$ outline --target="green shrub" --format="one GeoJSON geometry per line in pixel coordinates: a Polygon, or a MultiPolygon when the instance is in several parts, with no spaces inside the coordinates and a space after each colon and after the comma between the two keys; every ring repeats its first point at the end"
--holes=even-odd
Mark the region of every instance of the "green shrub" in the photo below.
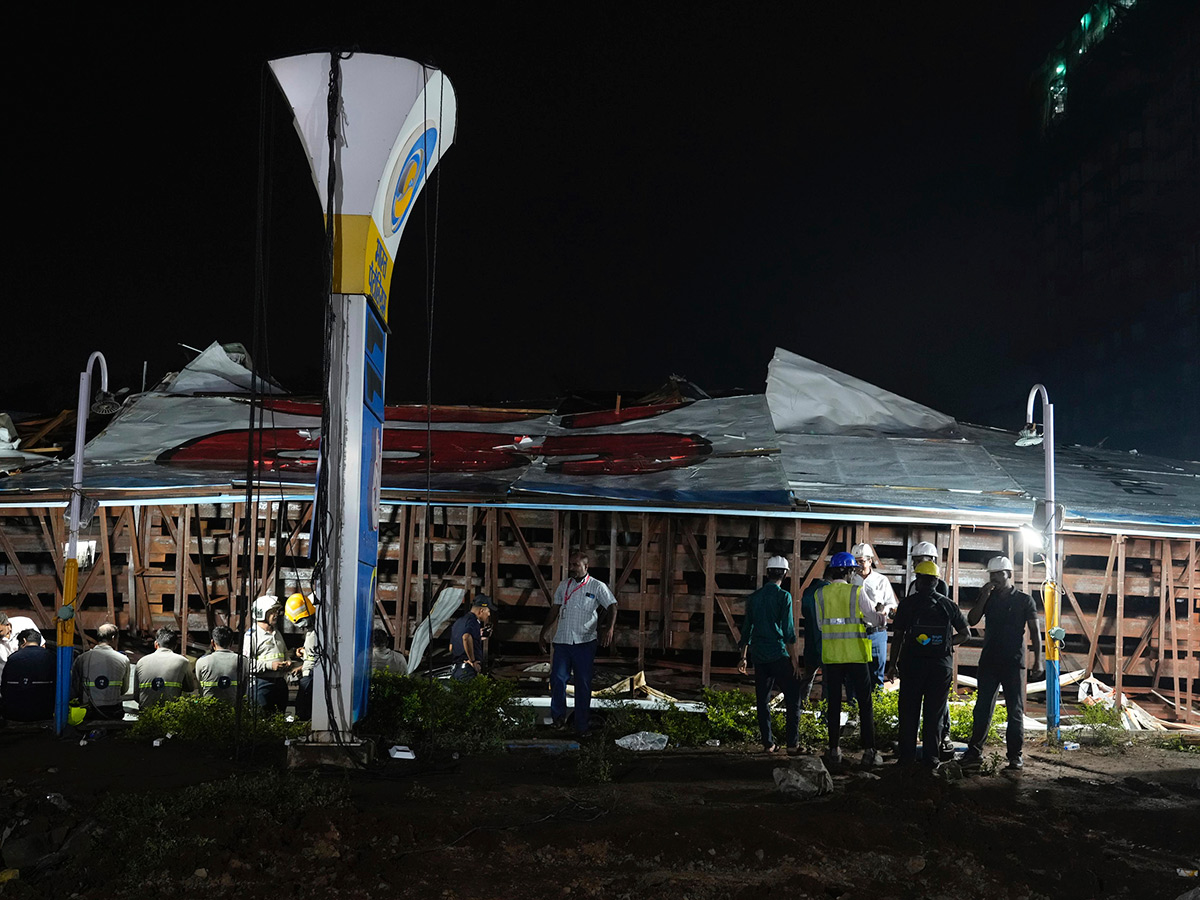
{"type": "Polygon", "coordinates": [[[250,705],[243,705],[240,726],[235,705],[212,698],[183,697],[165,701],[141,712],[126,734],[131,739],[156,739],[170,735],[175,739],[229,746],[239,743],[281,743],[285,740],[299,738],[308,733],[309,723],[300,721],[290,721],[282,714],[265,715],[250,705]]]}
{"type": "Polygon", "coordinates": [[[1174,734],[1159,741],[1158,746],[1163,749],[1175,752],[1180,752],[1194,754],[1200,754],[1200,744],[1190,743],[1184,740],[1183,736],[1179,734],[1174,734]]]}
{"type": "MultiPolygon", "coordinates": [[[[760,738],[757,723],[756,704],[755,697],[739,690],[717,690],[705,688],[701,697],[707,708],[706,717],[710,731],[710,736],[723,742],[758,742],[760,738]]],[[[779,714],[779,724],[782,728],[782,714],[779,714]]],[[[776,726],[773,715],[773,729],[776,726]]]]}
{"type": "Polygon", "coordinates": [[[413,746],[451,747],[464,750],[498,749],[506,739],[528,732],[534,725],[536,712],[515,702],[517,686],[515,682],[486,678],[477,678],[466,681],[430,679],[377,671],[372,673],[367,714],[356,727],[360,733],[377,735],[413,746]]]}
{"type": "Polygon", "coordinates": [[[1113,748],[1122,744],[1125,736],[1120,710],[1114,706],[1110,707],[1098,703],[1083,706],[1080,720],[1085,727],[1085,736],[1089,742],[1098,746],[1113,748]]]}

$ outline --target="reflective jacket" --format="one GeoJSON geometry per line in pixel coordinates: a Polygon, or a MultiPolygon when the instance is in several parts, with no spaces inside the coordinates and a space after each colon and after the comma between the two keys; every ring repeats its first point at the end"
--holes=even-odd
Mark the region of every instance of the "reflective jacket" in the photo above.
{"type": "Polygon", "coordinates": [[[235,703],[239,695],[238,665],[240,657],[236,651],[229,649],[218,649],[198,660],[196,666],[196,672],[202,697],[211,697],[231,703],[235,703]]]}
{"type": "Polygon", "coordinates": [[[815,596],[821,639],[822,664],[865,663],[872,659],[872,649],[865,619],[860,607],[859,598],[862,587],[841,582],[833,582],[818,589],[815,596]]]}
{"type": "Polygon", "coordinates": [[[135,679],[138,689],[139,709],[148,709],[165,700],[177,699],[182,693],[195,691],[197,684],[188,659],[182,655],[166,648],[157,648],[155,652],[141,658],[135,666],[135,679]]]}
{"type": "Polygon", "coordinates": [[[80,698],[86,706],[99,709],[120,707],[123,696],[132,691],[132,667],[128,657],[103,642],[77,657],[72,668],[71,679],[71,696],[80,698]]]}

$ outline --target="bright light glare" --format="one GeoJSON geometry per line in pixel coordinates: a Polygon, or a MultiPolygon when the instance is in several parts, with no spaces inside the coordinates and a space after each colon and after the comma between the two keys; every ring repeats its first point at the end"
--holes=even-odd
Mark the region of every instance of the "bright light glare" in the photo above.
{"type": "Polygon", "coordinates": [[[1045,539],[1043,534],[1030,525],[1021,525],[1020,529],[1026,549],[1043,549],[1045,545],[1045,539]]]}

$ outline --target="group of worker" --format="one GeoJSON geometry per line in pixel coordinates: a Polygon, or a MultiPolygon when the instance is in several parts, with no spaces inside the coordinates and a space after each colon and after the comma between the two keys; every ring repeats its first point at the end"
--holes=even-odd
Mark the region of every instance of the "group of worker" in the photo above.
{"type": "Polygon", "coordinates": [[[890,677],[899,676],[899,722],[898,761],[905,766],[919,764],[933,771],[955,752],[949,738],[948,702],[953,680],[953,648],[971,637],[971,627],[984,618],[986,626],[978,667],[978,685],[971,737],[959,762],[964,768],[979,767],[1000,686],[1004,688],[1008,717],[1006,745],[1009,770],[1023,769],[1024,703],[1027,657],[1025,631],[1030,634],[1035,659],[1029,680],[1042,678],[1042,649],[1036,608],[1030,596],[1014,588],[1012,560],[1001,555],[988,561],[989,580],[967,618],[950,598],[937,564],[938,551],[932,543],[920,542],[913,549],[914,577],[903,600],[898,600],[889,579],[878,570],[874,548],[864,543],[832,556],[826,569],[827,578],[813,579],[800,599],[805,628],[803,667],[800,659],[791,594],[781,586],[790,569],[786,557],[776,556],[767,561],[765,585],[748,598],[740,637],[741,673],[754,663],[758,721],[763,748],[769,753],[779,749],[771,725],[770,697],[777,690],[783,693],[787,752],[798,753],[800,704],[808,701],[817,670],[823,673],[829,741],[825,762],[832,771],[844,766],[840,745],[843,695],[857,703],[863,766],[872,767],[883,762],[874,731],[873,695],[890,677]],[[917,752],[918,723],[923,720],[920,756],[917,752]],[[888,622],[892,624],[890,657],[888,622]]]}

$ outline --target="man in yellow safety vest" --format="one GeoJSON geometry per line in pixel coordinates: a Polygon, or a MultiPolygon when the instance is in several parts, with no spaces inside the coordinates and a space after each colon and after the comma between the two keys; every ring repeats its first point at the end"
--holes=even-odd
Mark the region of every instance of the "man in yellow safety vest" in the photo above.
{"type": "Polygon", "coordinates": [[[886,614],[877,612],[871,599],[861,585],[852,585],[849,580],[859,566],[852,553],[840,552],[832,557],[827,573],[832,582],[818,589],[815,598],[821,637],[822,668],[829,689],[827,720],[829,739],[829,750],[824,760],[831,771],[840,768],[842,759],[840,748],[842,694],[843,684],[848,681],[853,687],[858,704],[864,766],[876,766],[883,761],[874,744],[873,704],[869,674],[873,646],[867,629],[880,627],[886,620],[886,614]]]}

